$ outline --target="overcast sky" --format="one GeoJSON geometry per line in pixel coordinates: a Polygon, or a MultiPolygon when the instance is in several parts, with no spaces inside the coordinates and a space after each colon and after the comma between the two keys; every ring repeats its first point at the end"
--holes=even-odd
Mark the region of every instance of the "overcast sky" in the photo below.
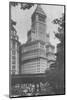
{"type": "MultiPolygon", "coordinates": [[[[25,43],[27,39],[27,33],[29,29],[30,31],[31,25],[31,16],[36,8],[37,5],[36,4],[32,7],[29,9],[24,9],[26,10],[20,9],[20,3],[19,5],[14,7],[12,5],[11,10],[11,18],[18,23],[16,25],[15,27],[17,31],[17,33],[19,37],[19,39],[21,43],[25,43]]],[[[58,18],[59,18],[63,15],[61,14],[64,13],[64,6],[60,6],[50,5],[41,5],[42,8],[46,14],[47,18],[47,33],[51,34],[50,35],[50,42],[54,45],[56,46],[58,42],[59,42],[57,38],[55,38],[54,31],[57,31],[57,25],[55,25],[52,23],[53,19],[58,18]]]]}

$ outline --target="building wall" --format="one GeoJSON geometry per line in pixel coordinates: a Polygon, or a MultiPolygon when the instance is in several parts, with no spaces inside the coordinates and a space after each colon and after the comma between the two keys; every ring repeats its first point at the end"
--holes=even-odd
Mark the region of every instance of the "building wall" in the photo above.
{"type": "Polygon", "coordinates": [[[39,43],[37,43],[35,44],[23,46],[21,48],[21,52],[22,54],[29,51],[34,50],[38,48],[39,48],[39,43]]]}
{"type": "Polygon", "coordinates": [[[42,59],[41,57],[40,62],[40,73],[45,73],[45,72],[48,67],[47,59],[42,59]]]}
{"type": "Polygon", "coordinates": [[[37,40],[41,40],[46,42],[46,25],[45,16],[40,14],[35,14],[37,13],[33,14],[32,21],[31,32],[29,36],[28,35],[28,40],[30,40],[30,42],[33,41],[37,40]]]}
{"type": "Polygon", "coordinates": [[[28,74],[32,73],[32,74],[37,72],[37,66],[39,61],[37,60],[33,60],[31,61],[30,61],[26,63],[22,64],[22,74],[27,73],[27,74],[30,73],[28,74]]]}
{"type": "Polygon", "coordinates": [[[39,42],[38,43],[32,44],[28,46],[22,47],[21,50],[22,48],[21,52],[22,56],[21,54],[21,61],[23,61],[29,59],[36,58],[37,57],[41,57],[46,58],[46,49],[45,45],[44,45],[39,42]]]}
{"type": "Polygon", "coordinates": [[[11,67],[10,71],[11,69],[11,74],[19,74],[19,41],[17,39],[19,38],[16,37],[15,39],[14,35],[15,34],[11,35],[11,41],[10,39],[11,43],[10,41],[11,46],[10,49],[11,57],[10,55],[11,59],[10,57],[11,61],[11,67]]]}
{"type": "Polygon", "coordinates": [[[47,60],[45,59],[40,58],[38,59],[33,59],[35,60],[31,59],[33,60],[27,62],[23,64],[22,63],[21,69],[22,67],[21,72],[23,74],[30,74],[43,73],[45,72],[47,65],[47,60]]]}
{"type": "Polygon", "coordinates": [[[47,60],[46,53],[46,49],[45,45],[39,42],[36,43],[36,41],[34,45],[32,41],[32,44],[28,46],[29,45],[25,46],[22,46],[21,51],[22,49],[21,54],[22,52],[21,57],[21,74],[27,73],[25,74],[30,73],[34,74],[37,73],[44,73],[47,67],[47,60]]]}

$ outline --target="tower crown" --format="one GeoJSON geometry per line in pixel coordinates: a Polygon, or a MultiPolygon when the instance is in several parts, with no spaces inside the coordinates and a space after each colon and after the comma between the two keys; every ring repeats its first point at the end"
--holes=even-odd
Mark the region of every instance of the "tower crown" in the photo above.
{"type": "Polygon", "coordinates": [[[36,13],[41,14],[46,16],[46,15],[40,5],[38,4],[36,9],[34,13],[36,13]]]}
{"type": "Polygon", "coordinates": [[[41,5],[38,4],[32,16],[32,18],[35,14],[39,14],[44,16],[45,18],[46,16],[46,15],[42,8],[41,9],[41,5]]]}
{"type": "Polygon", "coordinates": [[[34,12],[31,17],[32,17],[32,25],[34,21],[41,21],[44,23],[46,21],[46,17],[47,17],[43,10],[44,9],[42,9],[40,4],[38,4],[34,12]],[[38,18],[37,19],[37,17],[38,17],[38,18]],[[41,20],[41,19],[42,19],[43,20],[41,20]]]}

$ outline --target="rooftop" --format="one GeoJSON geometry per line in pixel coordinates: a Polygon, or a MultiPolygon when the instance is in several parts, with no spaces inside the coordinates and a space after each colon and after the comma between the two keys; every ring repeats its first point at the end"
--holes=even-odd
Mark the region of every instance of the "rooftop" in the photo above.
{"type": "Polygon", "coordinates": [[[46,18],[46,15],[42,8],[41,9],[41,5],[39,4],[37,4],[37,6],[33,14],[36,13],[38,13],[44,15],[46,18]]]}

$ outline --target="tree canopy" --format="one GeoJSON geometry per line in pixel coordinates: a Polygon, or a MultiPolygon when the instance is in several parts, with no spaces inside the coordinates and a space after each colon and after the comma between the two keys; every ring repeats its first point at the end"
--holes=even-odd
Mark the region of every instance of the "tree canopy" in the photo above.
{"type": "Polygon", "coordinates": [[[64,94],[65,92],[65,83],[64,85],[65,81],[65,77],[63,76],[65,76],[64,69],[65,69],[64,62],[64,38],[65,34],[64,31],[65,25],[64,14],[62,14],[62,17],[58,19],[58,18],[53,20],[54,25],[55,24],[58,24],[58,33],[55,34],[55,35],[60,41],[60,42],[57,46],[57,53],[56,54],[57,58],[55,63],[50,66],[51,69],[52,67],[55,68],[46,72],[47,81],[49,81],[49,82],[53,88],[55,93],[58,94],[64,94]]]}

